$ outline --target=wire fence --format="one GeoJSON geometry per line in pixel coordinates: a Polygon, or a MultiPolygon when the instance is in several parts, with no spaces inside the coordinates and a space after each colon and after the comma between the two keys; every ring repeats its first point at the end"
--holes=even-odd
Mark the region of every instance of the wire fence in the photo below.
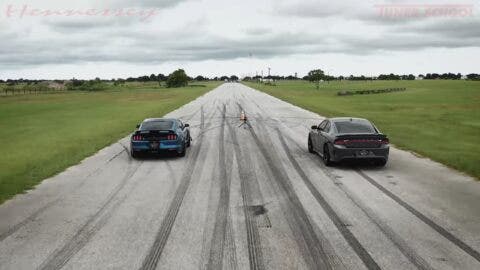
{"type": "Polygon", "coordinates": [[[1,87],[0,85],[0,96],[7,97],[5,96],[27,95],[45,94],[52,93],[57,93],[66,92],[66,88],[54,88],[46,86],[28,85],[24,85],[26,86],[7,86],[1,87]]]}

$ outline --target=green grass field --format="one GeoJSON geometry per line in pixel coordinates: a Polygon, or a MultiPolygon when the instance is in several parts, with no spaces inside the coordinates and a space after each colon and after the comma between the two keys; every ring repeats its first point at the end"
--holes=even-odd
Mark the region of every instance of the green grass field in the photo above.
{"type": "Polygon", "coordinates": [[[148,117],[160,117],[214,88],[220,83],[201,83],[207,87],[159,88],[157,83],[133,83],[99,92],[92,92],[64,91],[59,93],[0,97],[0,140],[2,144],[0,152],[0,203],[13,196],[35,186],[42,180],[59,172],[132,132],[136,124],[148,117]]]}
{"type": "Polygon", "coordinates": [[[426,80],[422,81],[396,81],[338,82],[322,83],[318,91],[315,84],[303,81],[292,81],[278,82],[276,86],[270,86],[247,81],[245,84],[296,105],[328,117],[337,116],[345,116],[362,117],[370,119],[385,133],[389,135],[392,143],[401,148],[411,150],[476,177],[480,180],[480,82],[466,81],[426,80]],[[349,96],[337,96],[336,93],[341,90],[359,90],[393,88],[398,87],[407,87],[405,92],[349,96]]]}

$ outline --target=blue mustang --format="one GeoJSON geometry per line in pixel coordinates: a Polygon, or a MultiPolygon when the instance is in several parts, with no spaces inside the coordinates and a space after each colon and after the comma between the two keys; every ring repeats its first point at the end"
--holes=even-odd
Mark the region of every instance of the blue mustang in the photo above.
{"type": "Polygon", "coordinates": [[[186,152],[186,148],[190,146],[191,140],[189,128],[189,124],[184,124],[181,120],[177,119],[153,118],[146,119],[139,125],[137,125],[137,130],[132,134],[131,139],[130,149],[132,157],[137,158],[140,152],[158,153],[162,151],[176,151],[179,156],[185,156],[186,152]]]}

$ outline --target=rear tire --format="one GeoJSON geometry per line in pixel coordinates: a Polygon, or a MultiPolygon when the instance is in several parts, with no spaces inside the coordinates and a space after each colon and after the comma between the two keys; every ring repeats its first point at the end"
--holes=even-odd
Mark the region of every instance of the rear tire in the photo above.
{"type": "Polygon", "coordinates": [[[182,152],[178,153],[178,156],[183,157],[186,155],[186,144],[184,143],[182,148],[182,152]]]}
{"type": "Polygon", "coordinates": [[[130,153],[131,153],[131,157],[135,159],[137,159],[139,156],[139,152],[137,151],[131,150],[130,153]]]}
{"type": "Polygon", "coordinates": [[[328,145],[324,145],[323,151],[323,155],[322,159],[324,163],[326,166],[330,166],[334,164],[333,163],[331,160],[330,153],[328,147],[328,145]]]}
{"type": "Polygon", "coordinates": [[[308,140],[308,149],[309,153],[315,153],[314,149],[313,148],[313,144],[311,140],[311,137],[309,137],[308,140]]]}
{"type": "Polygon", "coordinates": [[[191,140],[192,140],[189,133],[188,134],[188,138],[187,139],[186,146],[187,148],[191,146],[191,140]]]}
{"type": "Polygon", "coordinates": [[[375,162],[375,166],[376,165],[380,167],[384,167],[387,163],[387,160],[382,160],[384,159],[380,160],[379,160],[375,162]]]}

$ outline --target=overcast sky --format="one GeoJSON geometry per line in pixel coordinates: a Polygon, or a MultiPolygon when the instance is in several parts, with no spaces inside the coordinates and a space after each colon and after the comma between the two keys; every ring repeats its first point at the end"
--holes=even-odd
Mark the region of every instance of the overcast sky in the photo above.
{"type": "Polygon", "coordinates": [[[345,1],[319,0],[119,0],[96,1],[92,0],[73,1],[56,0],[2,0],[0,18],[0,79],[13,78],[51,79],[86,78],[113,78],[163,73],[168,74],[176,68],[184,68],[190,76],[202,75],[215,76],[236,74],[240,76],[266,74],[269,66],[272,74],[284,75],[295,74],[302,76],[312,69],[320,68],[333,75],[376,75],[382,73],[413,73],[442,72],[480,73],[480,21],[478,0],[414,0],[410,1],[378,0],[349,0],[345,1]]]}

